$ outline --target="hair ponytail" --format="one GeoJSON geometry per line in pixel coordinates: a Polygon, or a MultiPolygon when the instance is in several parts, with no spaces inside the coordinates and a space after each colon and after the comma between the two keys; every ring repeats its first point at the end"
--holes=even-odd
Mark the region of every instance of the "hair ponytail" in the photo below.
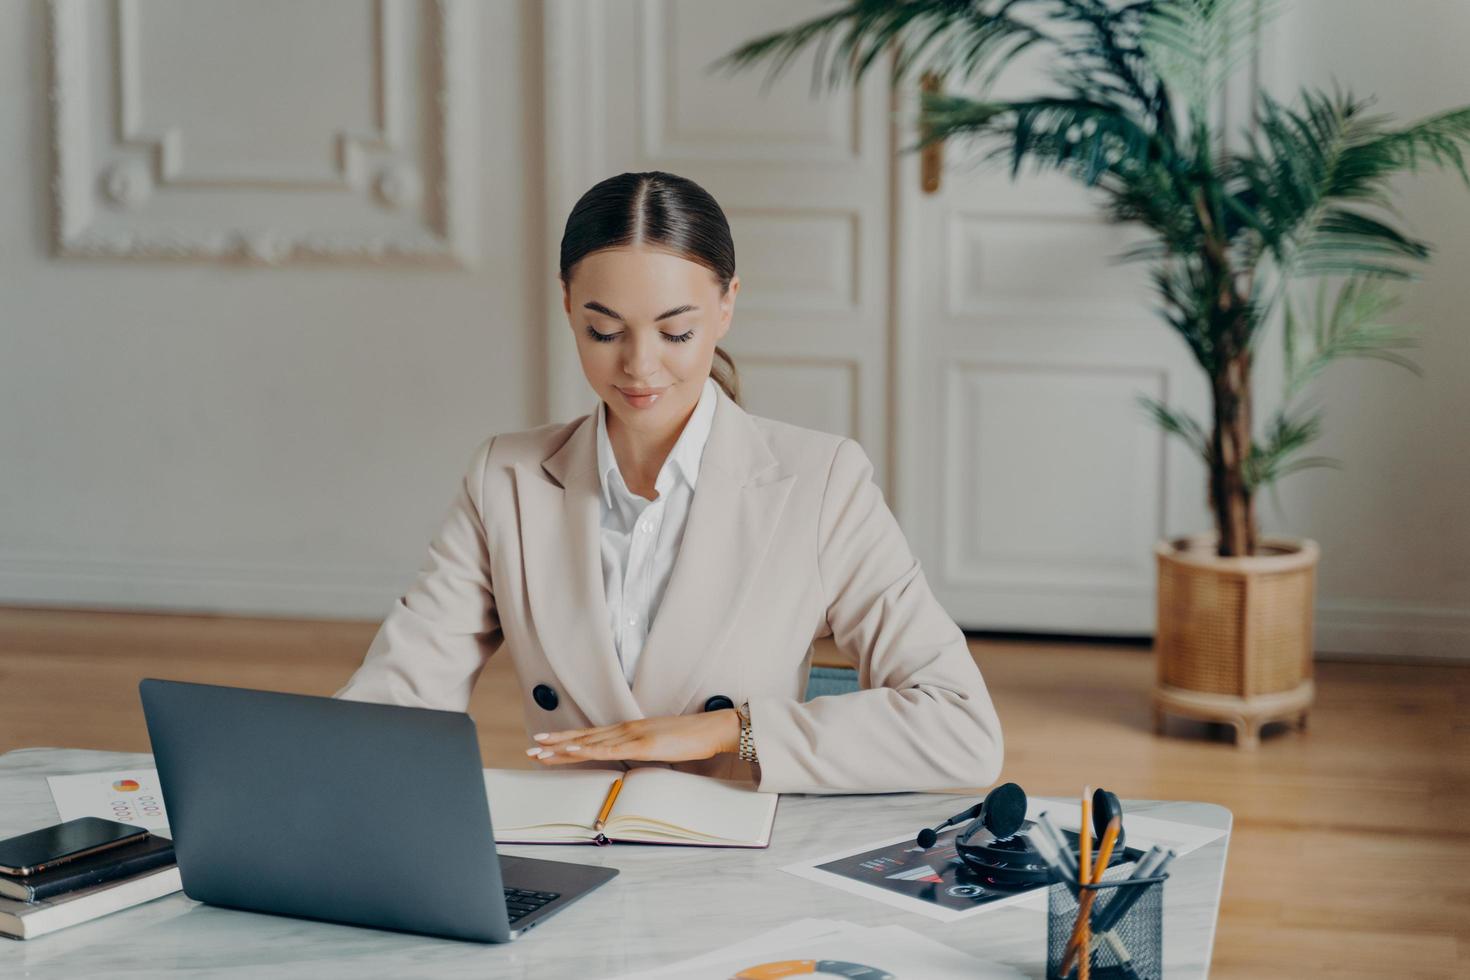
{"type": "Polygon", "coordinates": [[[718,345],[715,349],[716,360],[712,365],[711,376],[729,398],[737,404],[741,404],[739,385],[738,371],[730,354],[718,345]],[[724,363],[724,369],[721,368],[721,358],[724,363]]]}

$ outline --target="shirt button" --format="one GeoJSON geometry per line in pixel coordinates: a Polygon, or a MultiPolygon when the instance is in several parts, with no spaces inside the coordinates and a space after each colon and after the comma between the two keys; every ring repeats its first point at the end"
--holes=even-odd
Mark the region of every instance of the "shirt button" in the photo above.
{"type": "Polygon", "coordinates": [[[637,621],[637,616],[630,616],[628,619],[628,625],[636,625],[637,621]]]}
{"type": "Polygon", "coordinates": [[[639,525],[639,529],[644,532],[647,532],[651,530],[651,525],[648,521],[644,521],[639,525]]]}

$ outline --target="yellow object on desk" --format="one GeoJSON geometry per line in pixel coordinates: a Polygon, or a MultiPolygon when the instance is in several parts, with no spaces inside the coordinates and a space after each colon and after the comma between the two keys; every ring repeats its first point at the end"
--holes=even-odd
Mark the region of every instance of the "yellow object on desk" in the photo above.
{"type": "MultiPolygon", "coordinates": [[[[1083,955],[1083,964],[1079,972],[1079,978],[1085,976],[1090,967],[1090,958],[1087,954],[1091,941],[1090,918],[1092,905],[1096,894],[1095,890],[1085,889],[1080,893],[1078,918],[1063,958],[1061,974],[1064,978],[1072,969],[1072,958],[1081,951],[1083,955]]],[[[1090,881],[1094,884],[1100,883],[1109,864],[1121,827],[1121,817],[1114,816],[1110,820],[1103,837],[1090,881]]]]}
{"type": "MultiPolygon", "coordinates": [[[[1079,832],[1079,843],[1080,863],[1079,882],[1086,884],[1092,881],[1091,846],[1092,802],[1091,786],[1085,786],[1081,802],[1081,816],[1079,832]]],[[[1083,953],[1078,969],[1078,980],[1090,980],[1090,956],[1088,952],[1090,945],[1089,913],[1090,909],[1090,891],[1084,889],[1079,896],[1079,914],[1072,936],[1079,937],[1083,953]]]]}
{"type": "Polygon", "coordinates": [[[598,816],[595,821],[593,827],[594,831],[601,831],[622,787],[624,781],[622,777],[618,777],[613,783],[598,816]]]}

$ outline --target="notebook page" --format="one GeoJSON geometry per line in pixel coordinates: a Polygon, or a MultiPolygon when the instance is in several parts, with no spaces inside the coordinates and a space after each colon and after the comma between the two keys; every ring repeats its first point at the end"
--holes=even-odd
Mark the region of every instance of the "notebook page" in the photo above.
{"type": "MultiPolygon", "coordinates": [[[[485,769],[484,776],[493,827],[496,833],[552,823],[572,824],[583,828],[589,833],[613,782],[624,773],[620,770],[594,770],[586,769],[555,771],[485,769]]],[[[614,809],[620,806],[628,787],[625,783],[614,809]]]]}
{"type": "Polygon", "coordinates": [[[625,818],[638,827],[645,823],[640,818],[662,822],[702,835],[728,840],[752,842],[765,840],[779,798],[778,794],[757,792],[751,782],[717,779],[663,768],[641,767],[632,771],[637,777],[626,781],[613,810],[613,819],[625,818]]]}

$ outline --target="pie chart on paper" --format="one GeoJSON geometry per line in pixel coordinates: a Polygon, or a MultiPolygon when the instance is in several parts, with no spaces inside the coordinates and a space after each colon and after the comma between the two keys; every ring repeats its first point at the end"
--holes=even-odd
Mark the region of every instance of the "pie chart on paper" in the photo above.
{"type": "Polygon", "coordinates": [[[777,980],[788,977],[818,975],[854,978],[858,980],[897,980],[896,975],[884,970],[849,961],[827,960],[785,960],[750,966],[742,969],[730,980],[777,980]]]}

